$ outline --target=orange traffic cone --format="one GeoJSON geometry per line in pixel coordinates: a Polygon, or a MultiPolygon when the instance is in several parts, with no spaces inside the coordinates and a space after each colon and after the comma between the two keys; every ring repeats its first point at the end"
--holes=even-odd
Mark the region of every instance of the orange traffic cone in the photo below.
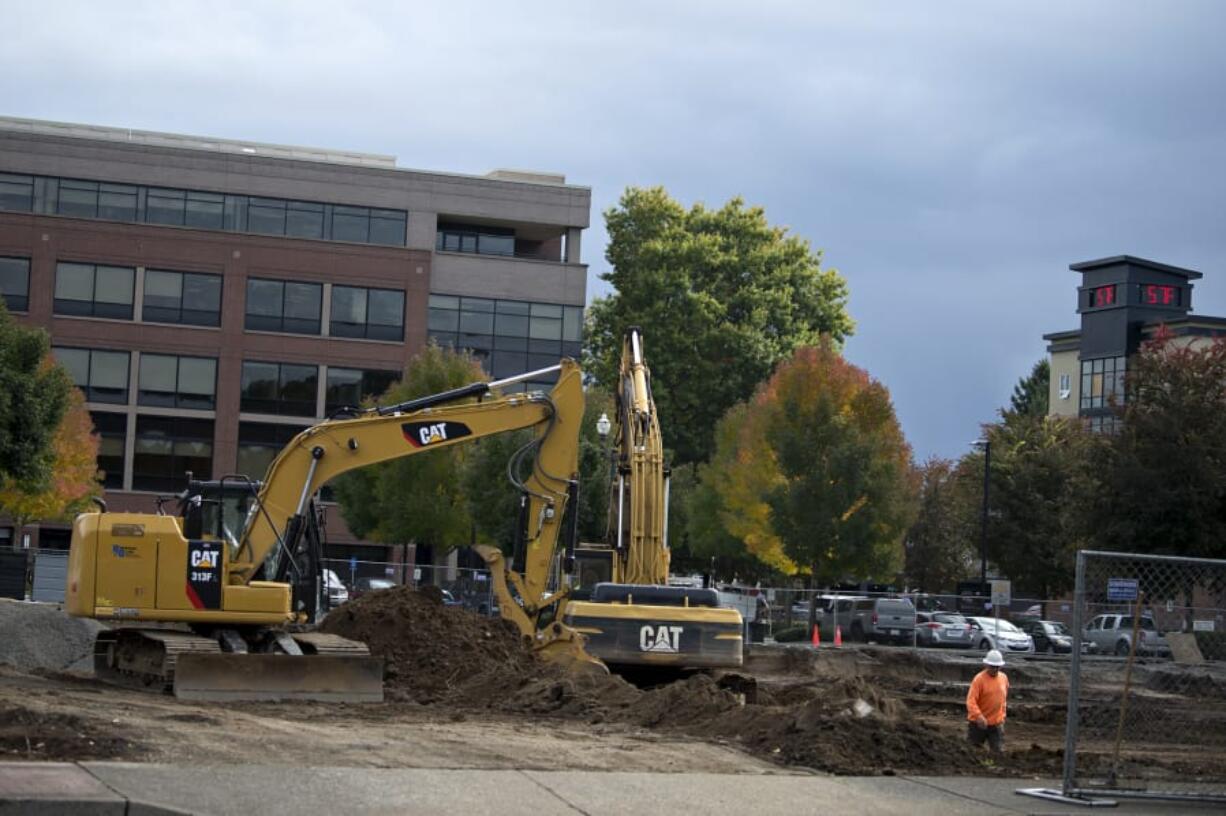
{"type": "Polygon", "coordinates": [[[841,647],[842,643],[841,630],[841,625],[836,625],[834,639],[834,647],[841,647]]]}
{"type": "Polygon", "coordinates": [[[815,649],[820,647],[820,627],[815,624],[813,629],[812,638],[812,645],[815,649]]]}

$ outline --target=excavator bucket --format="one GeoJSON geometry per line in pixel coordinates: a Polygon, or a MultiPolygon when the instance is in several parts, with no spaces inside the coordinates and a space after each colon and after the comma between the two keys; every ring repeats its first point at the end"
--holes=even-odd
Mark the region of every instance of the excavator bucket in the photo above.
{"type": "Polygon", "coordinates": [[[207,701],[269,701],[306,700],[328,702],[383,702],[383,662],[382,658],[326,655],[296,656],[277,654],[216,654],[185,654],[178,657],[173,676],[173,694],[181,699],[207,701]]]}

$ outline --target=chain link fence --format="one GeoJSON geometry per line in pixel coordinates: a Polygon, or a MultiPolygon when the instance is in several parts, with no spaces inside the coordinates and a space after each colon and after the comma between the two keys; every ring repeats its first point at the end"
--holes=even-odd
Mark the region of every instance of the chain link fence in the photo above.
{"type": "Polygon", "coordinates": [[[1089,653],[1112,659],[1082,659],[1080,648],[1074,651],[1070,669],[1063,782],[1061,791],[1030,789],[1026,793],[1088,804],[1108,804],[1111,798],[1167,799],[1226,804],[1226,561],[1085,551],[1078,553],[1073,628],[1079,648],[1083,641],[1089,653]]]}
{"type": "Polygon", "coordinates": [[[325,596],[324,611],[370,592],[404,585],[415,588],[431,585],[443,590],[445,604],[465,607],[484,615],[497,616],[499,612],[488,571],[442,565],[429,565],[360,560],[354,559],[321,559],[321,565],[324,572],[325,596]]]}

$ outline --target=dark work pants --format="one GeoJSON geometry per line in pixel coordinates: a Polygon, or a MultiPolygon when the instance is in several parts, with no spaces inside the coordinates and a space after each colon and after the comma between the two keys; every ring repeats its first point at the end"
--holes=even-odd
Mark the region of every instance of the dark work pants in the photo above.
{"type": "Polygon", "coordinates": [[[968,740],[972,746],[981,746],[986,740],[991,751],[995,754],[1003,753],[1004,733],[1004,723],[984,728],[971,720],[968,724],[968,740]]]}

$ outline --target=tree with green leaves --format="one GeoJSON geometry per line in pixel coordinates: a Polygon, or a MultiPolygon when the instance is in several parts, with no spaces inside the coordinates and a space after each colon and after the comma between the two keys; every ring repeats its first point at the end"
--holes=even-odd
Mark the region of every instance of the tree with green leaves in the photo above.
{"type": "Polygon", "coordinates": [[[51,480],[55,458],[54,439],[68,405],[73,385],[68,373],[50,358],[50,341],[43,329],[24,327],[11,317],[0,299],[0,478],[27,490],[36,491],[45,488],[51,480]]]}
{"type": "Polygon", "coordinates": [[[719,443],[711,464],[702,470],[704,486],[717,501],[708,506],[726,534],[716,542],[738,539],[744,548],[769,564],[807,569],[816,587],[848,579],[893,578],[901,564],[902,540],[913,516],[914,492],[909,451],[885,387],[843,359],[831,340],[820,344],[797,349],[747,403],[731,409],[717,431],[719,443]]]}
{"type": "Polygon", "coordinates": [[[1090,507],[1087,525],[1097,548],[1151,553],[1214,558],[1226,558],[1226,338],[1193,345],[1164,332],[1129,359],[1121,428],[1098,452],[1095,469],[1102,476],[1102,485],[1090,507]]]}
{"type": "Polygon", "coordinates": [[[775,367],[796,349],[827,335],[837,346],[855,328],[846,310],[847,285],[836,270],[821,268],[821,255],[803,239],[768,223],[762,207],[747,207],[739,197],[712,211],[699,203],[687,210],[660,188],[631,188],[626,190],[617,206],[605,211],[609,240],[606,257],[613,269],[601,278],[616,287],[614,295],[595,301],[589,309],[587,370],[606,388],[615,383],[625,329],[635,325],[646,329],[655,401],[675,466],[705,461],[714,450],[715,425],[734,404],[746,400],[775,367]]]}
{"type": "MultiPolygon", "coordinates": [[[[339,477],[332,483],[342,516],[350,530],[357,536],[386,544],[415,543],[432,545],[436,552],[443,552],[471,542],[473,523],[460,482],[461,468],[471,446],[451,446],[351,471],[339,477]]],[[[459,353],[430,344],[409,362],[401,382],[395,384],[377,401],[390,404],[438,393],[489,378],[468,352],[459,353]]]]}
{"type": "MultiPolygon", "coordinates": [[[[1077,550],[1085,546],[1082,508],[1096,492],[1091,451],[1101,439],[1087,431],[1079,419],[1005,412],[1002,422],[984,427],[983,432],[991,442],[988,543],[988,557],[1014,584],[1016,590],[1049,599],[1072,588],[1077,550]]],[[[971,474],[983,474],[983,455],[974,452],[964,457],[964,469],[971,474]]],[[[982,499],[981,487],[975,497],[982,499]]]]}
{"type": "Polygon", "coordinates": [[[1049,411],[1050,363],[1045,357],[1035,364],[1029,375],[1020,379],[1013,389],[1008,412],[1029,416],[1046,416],[1049,411]]]}
{"type": "Polygon", "coordinates": [[[975,572],[978,556],[979,514],[982,481],[970,473],[970,467],[934,456],[917,469],[916,479],[919,489],[916,518],[905,538],[905,574],[910,585],[930,593],[956,590],[956,584],[975,572]]]}

